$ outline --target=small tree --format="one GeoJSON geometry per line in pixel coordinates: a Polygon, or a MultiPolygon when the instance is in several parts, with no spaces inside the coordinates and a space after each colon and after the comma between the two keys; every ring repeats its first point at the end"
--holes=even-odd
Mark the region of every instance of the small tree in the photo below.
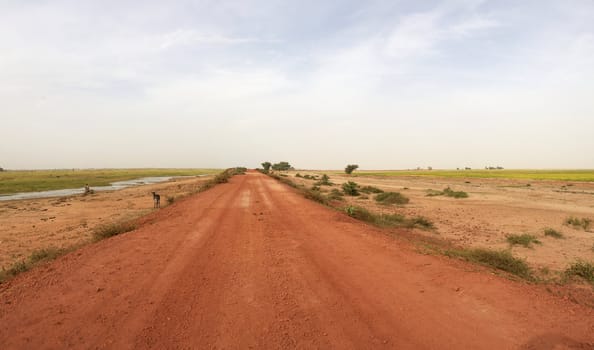
{"type": "Polygon", "coordinates": [[[345,167],[345,173],[348,174],[353,174],[351,173],[359,167],[359,166],[355,164],[350,164],[345,167]]]}
{"type": "Polygon", "coordinates": [[[265,173],[268,173],[270,169],[270,168],[272,165],[269,161],[265,162],[261,163],[261,164],[263,168],[265,173]]]}
{"type": "Polygon", "coordinates": [[[272,167],[273,170],[280,171],[287,171],[291,169],[292,168],[290,164],[289,163],[285,161],[281,161],[281,162],[273,164],[272,167]]]}

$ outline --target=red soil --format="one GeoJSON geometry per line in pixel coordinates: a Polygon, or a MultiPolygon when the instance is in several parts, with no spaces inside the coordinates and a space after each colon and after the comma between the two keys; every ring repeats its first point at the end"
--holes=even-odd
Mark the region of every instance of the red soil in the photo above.
{"type": "Polygon", "coordinates": [[[22,275],[0,287],[0,344],[2,349],[37,348],[271,348],[329,348],[352,349],[375,348],[419,349],[594,349],[594,310],[554,296],[542,287],[507,280],[458,261],[416,253],[408,243],[390,238],[380,231],[301,197],[290,189],[258,173],[248,173],[205,192],[180,201],[145,218],[140,229],[86,247],[22,275]]]}

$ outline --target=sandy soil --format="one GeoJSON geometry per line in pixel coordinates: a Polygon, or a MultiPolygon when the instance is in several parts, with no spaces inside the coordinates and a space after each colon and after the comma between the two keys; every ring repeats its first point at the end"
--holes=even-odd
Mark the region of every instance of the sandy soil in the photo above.
{"type": "MultiPolygon", "coordinates": [[[[533,267],[553,270],[562,270],[577,259],[594,262],[594,183],[545,181],[526,181],[499,179],[461,179],[410,177],[349,177],[345,175],[331,175],[331,181],[338,184],[333,188],[340,188],[340,184],[350,180],[362,185],[372,185],[387,191],[400,192],[410,198],[410,203],[401,207],[378,205],[373,199],[373,195],[369,195],[369,199],[347,197],[347,202],[367,207],[375,211],[396,212],[413,216],[419,215],[427,217],[435,223],[437,230],[429,233],[418,230],[422,234],[439,236],[456,244],[464,246],[495,248],[509,248],[505,237],[510,234],[533,234],[543,243],[529,248],[517,246],[512,247],[514,255],[526,259],[533,267]],[[469,194],[469,198],[458,199],[440,196],[436,197],[427,197],[427,189],[442,190],[448,186],[457,191],[464,191],[469,194]],[[589,232],[564,225],[564,220],[570,216],[590,218],[593,222],[589,232]],[[544,228],[553,228],[563,233],[564,239],[545,237],[544,228]]],[[[291,178],[310,186],[315,182],[292,177],[297,173],[291,172],[291,178]]],[[[302,175],[309,174],[322,174],[319,172],[301,172],[302,175]]]]}
{"type": "Polygon", "coordinates": [[[193,191],[209,177],[198,178],[180,178],[164,183],[128,188],[120,191],[100,192],[86,196],[75,196],[55,198],[23,200],[0,202],[0,267],[7,268],[17,261],[27,258],[34,250],[51,247],[66,248],[87,242],[91,239],[93,228],[99,225],[138,217],[151,211],[153,207],[151,191],[156,191],[161,194],[161,206],[167,206],[167,197],[180,197],[193,191]]]}
{"type": "Polygon", "coordinates": [[[139,229],[90,245],[17,277],[0,287],[0,342],[4,349],[39,348],[57,348],[256,349],[316,348],[356,349],[375,348],[410,349],[594,349],[594,310],[554,296],[541,286],[518,283],[490,274],[475,266],[442,257],[418,254],[407,241],[392,239],[379,230],[303,198],[288,187],[258,173],[251,173],[147,215],[139,229]]]}

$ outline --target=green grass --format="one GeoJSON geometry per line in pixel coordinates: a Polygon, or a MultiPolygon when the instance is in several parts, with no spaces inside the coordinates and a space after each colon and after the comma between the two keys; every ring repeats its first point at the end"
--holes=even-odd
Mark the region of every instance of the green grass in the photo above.
{"type": "Polygon", "coordinates": [[[571,277],[576,276],[580,277],[584,279],[590,283],[594,284],[594,264],[586,261],[579,260],[579,261],[573,263],[566,269],[564,273],[566,277],[571,277]]]}
{"type": "Polygon", "coordinates": [[[365,208],[357,206],[349,206],[345,208],[345,212],[350,216],[356,219],[367,222],[380,227],[402,227],[409,228],[432,229],[433,225],[428,219],[421,217],[408,218],[399,214],[379,214],[373,213],[365,208]]]}
{"type": "Polygon", "coordinates": [[[554,237],[552,238],[560,239],[564,238],[564,235],[560,232],[554,229],[550,228],[546,228],[544,231],[545,236],[554,237]]]}
{"type": "Polygon", "coordinates": [[[591,224],[592,220],[587,218],[568,217],[565,221],[565,224],[571,226],[576,229],[580,229],[588,230],[591,224]]]}
{"type": "Polygon", "coordinates": [[[378,203],[386,205],[401,205],[406,204],[409,202],[409,198],[405,196],[398,192],[385,192],[377,195],[376,195],[375,199],[378,203]]]}
{"type": "Polygon", "coordinates": [[[360,188],[360,192],[368,194],[372,194],[383,193],[384,191],[376,187],[372,186],[364,186],[360,188]]]}
{"type": "Polygon", "coordinates": [[[522,234],[520,235],[514,234],[510,235],[508,235],[506,239],[509,244],[514,245],[521,245],[525,247],[530,247],[533,243],[536,244],[541,244],[541,243],[535,236],[527,234],[522,234]]]}
{"type": "Polygon", "coordinates": [[[33,251],[30,256],[26,259],[19,261],[15,262],[12,266],[7,269],[0,270],[0,283],[1,283],[8,279],[16,276],[21,273],[25,272],[31,269],[35,265],[45,261],[49,261],[55,259],[60,256],[72,250],[72,249],[57,248],[53,247],[49,247],[42,249],[33,251]]]}
{"type": "Polygon", "coordinates": [[[97,227],[93,230],[93,237],[96,241],[104,239],[127,232],[134,230],[137,227],[135,223],[131,221],[127,221],[125,222],[120,222],[101,225],[97,227]]]}
{"type": "Polygon", "coordinates": [[[444,251],[445,255],[452,257],[458,257],[468,261],[495,268],[500,270],[505,271],[528,280],[532,280],[533,278],[532,272],[525,260],[514,257],[510,251],[506,250],[492,250],[480,248],[473,249],[454,249],[444,251]]]}
{"type": "Polygon", "coordinates": [[[83,170],[72,169],[68,170],[38,170],[16,171],[6,171],[0,172],[0,195],[5,195],[23,192],[54,190],[72,188],[81,188],[88,183],[91,187],[96,186],[106,186],[113,182],[135,179],[145,177],[170,176],[190,176],[210,174],[214,174],[221,171],[214,169],[85,169],[83,170]]]}
{"type": "Polygon", "coordinates": [[[442,191],[438,191],[430,189],[427,192],[426,196],[445,196],[455,198],[467,198],[468,196],[469,195],[465,192],[461,191],[453,191],[449,186],[442,191]]]}
{"type": "Polygon", "coordinates": [[[411,170],[363,171],[360,170],[351,176],[378,176],[387,177],[410,176],[433,177],[460,178],[491,178],[514,179],[548,180],[567,181],[581,181],[594,182],[594,170],[533,170],[511,169],[509,170],[418,170],[411,170]]]}

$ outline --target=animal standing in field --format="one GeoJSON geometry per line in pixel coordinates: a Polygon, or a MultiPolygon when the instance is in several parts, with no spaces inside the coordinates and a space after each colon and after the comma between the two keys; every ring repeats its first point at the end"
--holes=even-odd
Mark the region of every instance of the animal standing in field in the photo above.
{"type": "Polygon", "coordinates": [[[154,208],[160,208],[160,195],[155,192],[152,192],[153,196],[154,206],[154,208]]]}

